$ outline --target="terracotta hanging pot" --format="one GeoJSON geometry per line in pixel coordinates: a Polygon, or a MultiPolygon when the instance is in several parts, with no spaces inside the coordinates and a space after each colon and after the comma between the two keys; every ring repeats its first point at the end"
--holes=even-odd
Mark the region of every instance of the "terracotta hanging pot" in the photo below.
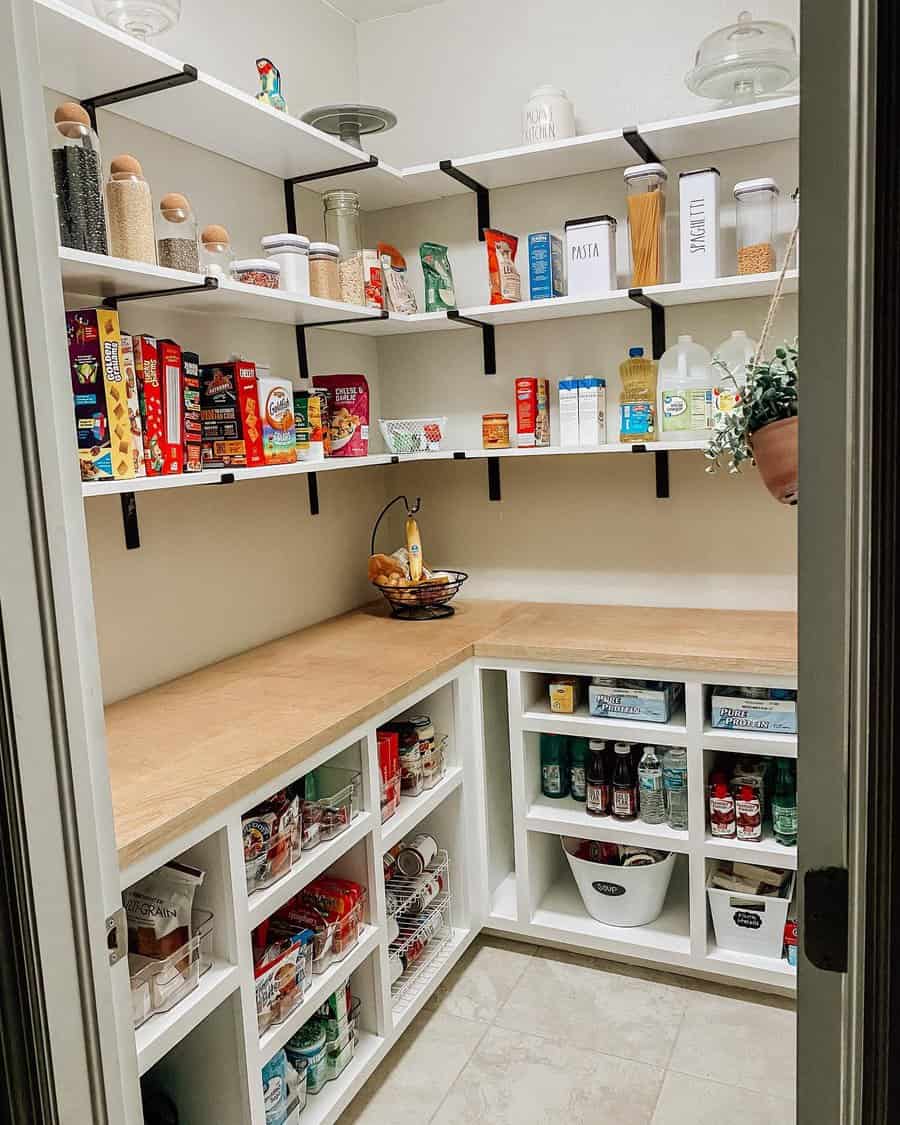
{"type": "Polygon", "coordinates": [[[753,434],[750,439],[753,455],[764,482],[772,496],[781,503],[791,505],[798,504],[799,494],[798,426],[799,420],[797,416],[770,423],[753,434]]]}

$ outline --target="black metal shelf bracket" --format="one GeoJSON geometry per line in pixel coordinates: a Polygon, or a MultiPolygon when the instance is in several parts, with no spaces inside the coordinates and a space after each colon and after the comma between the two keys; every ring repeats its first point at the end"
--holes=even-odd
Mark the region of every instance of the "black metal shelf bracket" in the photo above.
{"type": "Polygon", "coordinates": [[[122,492],[120,496],[125,544],[127,550],[139,549],[141,545],[136,499],[134,492],[122,492]]]}
{"type": "Polygon", "coordinates": [[[372,155],[368,155],[366,160],[343,166],[312,173],[304,174],[284,179],[285,208],[288,232],[297,234],[296,206],[295,202],[294,189],[296,185],[377,167],[379,163],[379,157],[372,155]]]}
{"type": "Polygon", "coordinates": [[[120,303],[127,301],[146,300],[193,292],[207,292],[217,290],[219,281],[213,277],[206,277],[201,284],[155,290],[150,290],[107,297],[103,299],[102,306],[113,310],[117,309],[120,303]]]}
{"type": "Polygon", "coordinates": [[[623,138],[640,157],[644,163],[660,163],[659,157],[656,154],[640,134],[637,126],[630,126],[623,129],[623,138]]]}
{"type": "Polygon", "coordinates": [[[496,375],[497,371],[496,360],[495,335],[495,326],[472,318],[461,315],[460,310],[447,310],[448,319],[473,327],[481,328],[482,334],[484,375],[496,375]]]}
{"type": "Polygon", "coordinates": [[[317,480],[317,474],[314,472],[307,474],[308,495],[310,515],[315,516],[319,515],[320,510],[317,480]]]}
{"type": "MultiPolygon", "coordinates": [[[[641,288],[633,288],[628,291],[629,298],[649,310],[651,315],[651,337],[653,358],[658,360],[666,349],[666,336],[665,307],[646,294],[641,288]]],[[[670,499],[669,459],[667,450],[654,450],[656,499],[670,499]]],[[[636,445],[632,447],[634,452],[649,452],[647,445],[636,445]]]]}
{"type": "Polygon", "coordinates": [[[87,112],[94,130],[98,132],[97,125],[96,110],[124,101],[141,97],[194,82],[198,77],[197,68],[189,64],[183,64],[181,72],[136,84],[80,101],[87,112]]]}
{"type": "Polygon", "coordinates": [[[501,488],[500,457],[490,457],[487,459],[488,479],[488,492],[490,501],[499,501],[502,499],[501,488]]]}
{"type": "Polygon", "coordinates": [[[306,329],[367,321],[376,321],[388,319],[390,313],[386,310],[381,310],[378,316],[356,316],[296,325],[296,341],[300,378],[309,379],[309,367],[306,334],[306,329]]]}
{"type": "Polygon", "coordinates": [[[440,170],[475,193],[477,204],[477,235],[479,241],[485,241],[484,230],[491,227],[490,214],[490,196],[489,189],[453,165],[452,160],[441,160],[439,164],[440,170]]]}

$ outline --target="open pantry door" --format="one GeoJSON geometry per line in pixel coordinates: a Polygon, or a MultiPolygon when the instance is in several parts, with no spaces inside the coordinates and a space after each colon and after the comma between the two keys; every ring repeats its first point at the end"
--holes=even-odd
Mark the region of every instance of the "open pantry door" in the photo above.
{"type": "MultiPolygon", "coordinates": [[[[81,489],[72,443],[63,307],[57,258],[57,237],[32,0],[9,0],[0,6],[0,474],[0,875],[0,935],[4,954],[0,968],[3,1088],[0,1117],[17,1125],[138,1125],[141,1121],[126,956],[110,968],[107,922],[121,906],[110,793],[105,764],[104,725],[81,489]]],[[[120,925],[108,937],[126,940],[120,925]]]]}

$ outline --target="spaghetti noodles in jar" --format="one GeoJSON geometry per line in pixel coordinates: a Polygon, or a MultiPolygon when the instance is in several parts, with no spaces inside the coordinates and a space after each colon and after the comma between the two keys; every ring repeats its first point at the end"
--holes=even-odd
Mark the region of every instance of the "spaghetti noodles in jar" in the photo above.
{"type": "Polygon", "coordinates": [[[667,172],[661,164],[651,163],[627,167],[624,172],[628,218],[629,239],[632,265],[632,286],[639,287],[661,284],[665,279],[665,191],[667,172]]]}

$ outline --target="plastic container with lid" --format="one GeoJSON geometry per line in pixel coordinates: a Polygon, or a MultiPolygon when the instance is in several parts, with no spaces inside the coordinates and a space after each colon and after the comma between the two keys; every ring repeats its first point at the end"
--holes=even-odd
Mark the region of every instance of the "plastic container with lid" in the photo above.
{"type": "Polygon", "coordinates": [[[788,26],[779,22],[753,19],[749,11],[740,11],[737,22],[717,30],[703,39],[696,53],[694,67],[685,78],[688,89],[700,96],[736,103],[746,102],[781,89],[796,78],[799,72],[799,58],[794,34],[788,26]]]}
{"type": "Polygon", "coordinates": [[[157,217],[157,245],[158,265],[197,273],[200,267],[198,237],[198,225],[189,201],[185,195],[175,192],[165,194],[161,200],[157,217]]]}
{"type": "Polygon", "coordinates": [[[341,292],[338,265],[340,251],[338,246],[329,242],[311,242],[309,248],[309,266],[310,294],[315,297],[336,301],[341,301],[341,292]]]}
{"type": "Polygon", "coordinates": [[[110,177],[106,185],[107,209],[110,252],[113,256],[157,265],[157,257],[151,189],[144,177],[140,163],[134,156],[123,154],[111,160],[110,177]]]}
{"type": "Polygon", "coordinates": [[[202,271],[207,275],[224,280],[231,277],[231,265],[235,256],[232,249],[228,230],[221,225],[213,224],[205,227],[200,236],[200,263],[202,271]]]}
{"type": "Polygon", "coordinates": [[[624,172],[632,269],[632,286],[639,287],[661,284],[665,279],[665,190],[668,176],[665,167],[657,162],[627,167],[624,172]]]}
{"type": "Polygon", "coordinates": [[[643,347],[630,347],[628,353],[628,359],[621,364],[619,370],[622,387],[620,398],[620,441],[624,443],[642,443],[654,440],[656,436],[657,362],[645,356],[643,347]]]}
{"type": "Polygon", "coordinates": [[[713,352],[713,359],[724,365],[728,373],[716,364],[713,372],[716,383],[714,390],[714,404],[715,418],[722,414],[727,414],[733,411],[746,384],[748,369],[756,352],[757,344],[744,330],[735,330],[713,352]]]}
{"type": "Polygon", "coordinates": [[[779,191],[776,182],[770,177],[738,182],[733,189],[736,202],[736,226],[738,274],[742,275],[772,272],[776,267],[775,245],[779,191]]]}
{"type": "Polygon", "coordinates": [[[262,249],[269,259],[278,263],[280,267],[280,288],[298,295],[306,296],[310,295],[309,256],[310,240],[303,235],[290,233],[278,233],[264,236],[261,241],[262,249]]]}
{"type": "Polygon", "coordinates": [[[659,361],[658,396],[659,436],[661,440],[698,441],[707,439],[710,435],[713,417],[713,389],[715,382],[710,353],[688,335],[680,335],[676,344],[667,349],[659,361]]]}
{"type": "Polygon", "coordinates": [[[234,280],[242,283],[270,289],[278,289],[280,279],[280,267],[278,263],[270,259],[236,259],[231,264],[231,272],[234,280]]]}
{"type": "Polygon", "coordinates": [[[333,190],[323,195],[326,240],[339,247],[338,269],[341,300],[351,304],[365,306],[366,302],[363,269],[363,246],[361,232],[359,193],[347,190],[333,190]]]}
{"type": "Polygon", "coordinates": [[[66,102],[57,107],[53,117],[56,131],[52,152],[52,160],[61,245],[74,249],[102,254],[109,252],[103,193],[102,162],[99,137],[91,127],[87,111],[78,102],[66,102]]]}

